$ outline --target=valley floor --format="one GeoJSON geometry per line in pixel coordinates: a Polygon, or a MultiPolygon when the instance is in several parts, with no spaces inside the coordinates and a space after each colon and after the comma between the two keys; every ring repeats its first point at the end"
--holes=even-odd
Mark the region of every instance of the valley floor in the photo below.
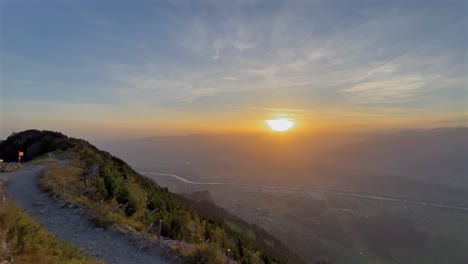
{"type": "Polygon", "coordinates": [[[248,222],[258,225],[277,237],[298,254],[308,263],[314,263],[319,259],[325,259],[335,263],[374,263],[385,264],[408,263],[468,263],[468,255],[466,251],[468,243],[468,212],[465,207],[436,204],[431,204],[403,199],[380,199],[384,197],[358,195],[339,192],[324,192],[302,191],[289,188],[273,188],[266,186],[234,184],[203,184],[174,177],[159,173],[147,175],[172,192],[185,193],[208,191],[214,203],[248,222]]]}

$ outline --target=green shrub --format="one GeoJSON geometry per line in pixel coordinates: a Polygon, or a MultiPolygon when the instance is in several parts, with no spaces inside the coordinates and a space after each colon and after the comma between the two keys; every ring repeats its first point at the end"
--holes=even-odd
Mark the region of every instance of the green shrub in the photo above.
{"type": "Polygon", "coordinates": [[[128,187],[125,183],[124,185],[121,185],[117,188],[116,197],[115,197],[117,202],[121,204],[126,204],[130,201],[131,197],[130,197],[131,195],[129,191],[128,187]]]}
{"type": "Polygon", "coordinates": [[[110,199],[114,197],[117,187],[116,178],[117,178],[112,169],[108,166],[101,168],[101,177],[103,178],[107,191],[107,198],[110,199]]]}
{"type": "Polygon", "coordinates": [[[96,189],[102,199],[104,199],[108,197],[108,192],[104,181],[103,178],[99,177],[95,177],[91,182],[91,183],[96,189]]]}
{"type": "Polygon", "coordinates": [[[138,209],[138,204],[136,200],[130,195],[128,202],[125,209],[125,213],[127,216],[131,216],[136,213],[136,212],[138,209]]]}

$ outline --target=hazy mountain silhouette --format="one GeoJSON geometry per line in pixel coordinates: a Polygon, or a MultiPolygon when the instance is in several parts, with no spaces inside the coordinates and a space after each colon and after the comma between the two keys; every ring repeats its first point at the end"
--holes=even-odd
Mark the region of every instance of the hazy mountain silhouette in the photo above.
{"type": "Polygon", "coordinates": [[[378,193],[392,196],[422,198],[437,201],[444,199],[465,203],[468,187],[468,128],[440,128],[428,130],[410,130],[387,132],[373,132],[357,134],[342,133],[292,137],[273,135],[219,135],[215,136],[199,135],[147,138],[101,142],[99,145],[129,161],[135,167],[150,170],[175,173],[194,180],[219,180],[254,183],[321,188],[368,193],[378,193]],[[448,198],[446,193],[452,193],[448,198]]]}
{"type": "Polygon", "coordinates": [[[409,130],[387,135],[374,135],[363,141],[343,146],[338,149],[328,153],[326,157],[329,162],[335,163],[339,160],[340,166],[404,176],[409,178],[421,180],[442,185],[468,189],[468,128],[442,128],[430,130],[409,130]]]}

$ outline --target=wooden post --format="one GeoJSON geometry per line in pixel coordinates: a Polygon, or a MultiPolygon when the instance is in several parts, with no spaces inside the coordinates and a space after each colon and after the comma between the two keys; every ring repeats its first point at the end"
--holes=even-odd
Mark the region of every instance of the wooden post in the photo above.
{"type": "Polygon", "coordinates": [[[103,211],[103,199],[101,199],[100,215],[99,225],[102,226],[103,211]]]}
{"type": "Polygon", "coordinates": [[[63,181],[62,184],[62,199],[64,199],[65,193],[65,181],[63,181]]]}
{"type": "Polygon", "coordinates": [[[160,218],[159,222],[158,233],[158,247],[160,247],[161,241],[161,237],[162,225],[162,221],[160,218]]]}

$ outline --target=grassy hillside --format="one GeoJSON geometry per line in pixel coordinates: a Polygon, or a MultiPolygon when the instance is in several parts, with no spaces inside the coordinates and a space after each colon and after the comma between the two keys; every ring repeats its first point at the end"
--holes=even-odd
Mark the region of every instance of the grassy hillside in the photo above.
{"type": "Polygon", "coordinates": [[[62,183],[66,181],[66,198],[83,203],[89,207],[96,217],[100,207],[100,200],[104,200],[104,224],[124,223],[133,227],[141,232],[156,233],[154,229],[148,227],[162,219],[162,235],[174,239],[181,240],[198,245],[196,250],[188,254],[187,260],[205,250],[206,244],[212,250],[224,252],[229,248],[232,252],[231,257],[241,263],[302,263],[298,256],[293,253],[274,237],[262,229],[248,224],[212,204],[208,205],[194,202],[171,193],[165,188],[161,188],[153,181],[137,173],[122,160],[98,149],[84,140],[69,138],[62,134],[48,131],[29,130],[12,135],[0,145],[0,156],[7,161],[14,161],[19,150],[25,151],[24,161],[31,160],[51,151],[70,160],[68,166],[54,165],[45,170],[42,184],[46,189],[60,194],[63,188],[62,183]],[[90,174],[91,167],[98,165],[96,176],[89,180],[89,185],[87,189],[83,181],[77,181],[83,175],[90,174]]]}

